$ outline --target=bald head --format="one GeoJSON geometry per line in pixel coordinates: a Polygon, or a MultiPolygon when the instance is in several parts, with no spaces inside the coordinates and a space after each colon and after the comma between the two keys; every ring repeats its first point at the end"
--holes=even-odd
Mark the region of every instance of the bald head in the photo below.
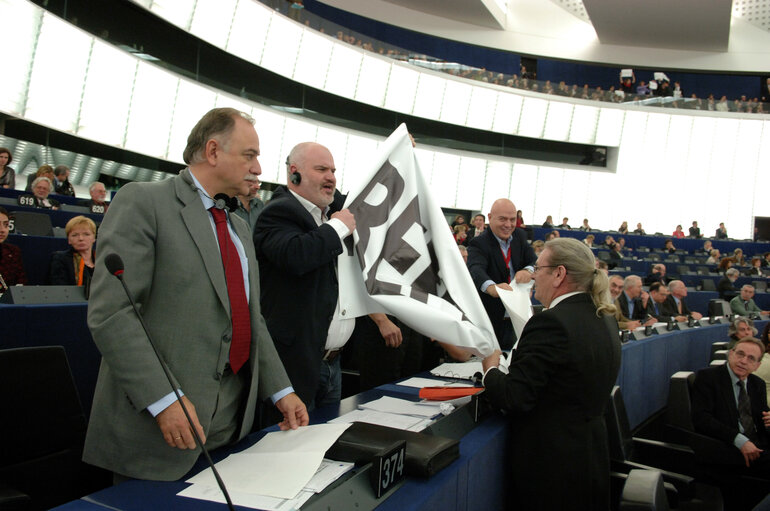
{"type": "Polygon", "coordinates": [[[304,142],[295,146],[291,151],[287,159],[288,188],[292,190],[318,207],[323,209],[333,202],[336,186],[336,180],[335,173],[336,169],[332,155],[328,148],[315,142],[304,142]]]}
{"type": "Polygon", "coordinates": [[[517,211],[515,205],[508,199],[502,198],[495,201],[490,209],[489,218],[489,226],[495,236],[506,241],[511,235],[515,228],[517,211]]]}

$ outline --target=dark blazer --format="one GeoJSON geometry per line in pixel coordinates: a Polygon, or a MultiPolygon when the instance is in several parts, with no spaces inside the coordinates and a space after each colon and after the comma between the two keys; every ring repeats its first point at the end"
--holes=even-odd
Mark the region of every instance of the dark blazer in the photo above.
{"type": "MultiPolygon", "coordinates": [[[[53,285],[77,285],[73,261],[74,253],[71,248],[66,250],[54,252],[51,257],[49,269],[48,284],[53,285]]],[[[92,273],[88,268],[84,268],[84,281],[83,285],[88,288],[92,273]]]]}
{"type": "Polygon", "coordinates": [[[717,288],[720,298],[729,301],[740,293],[736,290],[732,282],[725,276],[718,282],[717,288]]]}
{"type": "Polygon", "coordinates": [[[648,301],[648,305],[647,312],[651,315],[655,317],[659,322],[667,322],[672,314],[668,314],[665,308],[665,302],[661,303],[656,303],[651,295],[648,301]]]}
{"type": "Polygon", "coordinates": [[[690,227],[689,230],[689,236],[693,238],[702,238],[701,234],[700,229],[699,227],[690,227]]]}
{"type": "Polygon", "coordinates": [[[663,314],[667,317],[683,315],[688,316],[691,312],[687,305],[685,300],[681,299],[682,312],[680,313],[677,307],[676,301],[672,295],[669,295],[666,300],[662,305],[661,310],[663,314]]]}
{"type": "MultiPolygon", "coordinates": [[[[499,243],[489,227],[484,232],[472,239],[468,245],[468,267],[475,286],[493,326],[496,336],[500,341],[503,328],[505,309],[499,298],[495,298],[480,290],[481,285],[487,280],[491,280],[496,283],[508,282],[509,273],[499,243]]],[[[532,248],[527,242],[526,232],[520,228],[514,230],[511,242],[511,262],[515,272],[535,263],[537,259],[532,248]]]]}
{"type": "Polygon", "coordinates": [[[552,309],[548,309],[530,319],[523,330],[517,349],[513,352],[508,376],[494,368],[485,375],[485,395],[493,404],[511,413],[511,491],[518,508],[530,510],[596,510],[609,508],[609,460],[606,429],[603,416],[605,407],[619,370],[621,355],[617,321],[611,316],[597,317],[595,307],[589,295],[583,293],[567,298],[552,309]]]}
{"type": "Polygon", "coordinates": [[[275,193],[258,218],[254,232],[254,241],[260,269],[261,299],[262,311],[269,331],[295,391],[305,403],[311,403],[315,396],[320,377],[319,373],[329,327],[338,299],[338,285],[335,269],[336,258],[344,250],[335,229],[329,225],[318,226],[305,207],[284,187],[280,187],[275,193]]]}
{"type": "MultiPolygon", "coordinates": [[[[27,282],[20,249],[17,246],[6,243],[0,244],[0,274],[8,287],[18,284],[26,284],[27,282]]],[[[0,293],[4,290],[2,284],[0,284],[0,293]]]]}
{"type": "Polygon", "coordinates": [[[34,197],[35,204],[34,208],[47,209],[59,208],[60,204],[58,200],[53,199],[49,196],[47,199],[51,207],[47,207],[41,199],[34,197]]]}
{"type": "MultiPolygon", "coordinates": [[[[623,316],[632,320],[642,320],[646,319],[648,312],[647,308],[643,307],[641,299],[639,298],[634,299],[634,308],[633,317],[629,316],[629,307],[625,292],[621,292],[615,302],[616,306],[618,306],[623,316]]],[[[649,305],[649,299],[648,301],[648,307],[649,305]]]]}
{"type": "MultiPolygon", "coordinates": [[[[733,441],[739,430],[738,425],[739,417],[732,387],[732,383],[726,365],[704,368],[697,372],[693,388],[692,405],[692,419],[697,432],[720,440],[732,448],[738,456],[739,461],[744,462],[738,450],[734,448],[733,441]]],[[[765,382],[759,377],[753,374],[748,376],[746,383],[747,392],[750,398],[752,415],[758,433],[760,448],[770,447],[768,431],[763,425],[762,412],[768,410],[765,382]]],[[[729,460],[713,460],[723,462],[729,460]]]]}

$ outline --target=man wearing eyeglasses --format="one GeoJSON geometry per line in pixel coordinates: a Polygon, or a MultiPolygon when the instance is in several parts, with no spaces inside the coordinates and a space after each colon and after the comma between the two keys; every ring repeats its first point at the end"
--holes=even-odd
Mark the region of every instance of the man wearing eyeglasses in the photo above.
{"type": "Polygon", "coordinates": [[[719,459],[708,460],[715,463],[746,466],[751,474],[759,472],[764,478],[770,475],[770,456],[767,450],[770,445],[769,439],[770,415],[768,408],[765,381],[752,374],[760,365],[764,350],[762,343],[754,337],[743,337],[728,353],[728,361],[725,365],[708,367],[697,372],[693,391],[692,418],[696,431],[724,442],[725,451],[713,455],[719,459]]]}

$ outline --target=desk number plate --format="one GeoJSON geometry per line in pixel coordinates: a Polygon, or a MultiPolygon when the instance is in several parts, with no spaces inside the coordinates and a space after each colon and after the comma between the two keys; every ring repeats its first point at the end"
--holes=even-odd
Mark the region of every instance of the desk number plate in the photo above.
{"type": "Polygon", "coordinates": [[[404,477],[404,466],[405,460],[406,442],[402,440],[396,442],[379,452],[372,460],[371,481],[376,498],[379,498],[400,482],[404,477]]]}

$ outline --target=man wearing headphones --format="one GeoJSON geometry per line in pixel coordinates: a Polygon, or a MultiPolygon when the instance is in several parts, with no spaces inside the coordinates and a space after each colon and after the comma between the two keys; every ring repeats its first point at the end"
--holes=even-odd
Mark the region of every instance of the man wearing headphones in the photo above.
{"type": "Polygon", "coordinates": [[[287,159],[288,185],[277,190],[258,218],[254,233],[254,241],[260,269],[262,311],[273,340],[295,390],[309,409],[339,401],[341,396],[340,350],[352,333],[355,323],[339,306],[336,260],[343,250],[343,240],[354,231],[356,225],[354,215],[347,209],[340,210],[343,200],[336,190],[335,165],[330,151],[319,143],[305,142],[293,147],[287,159]]]}

